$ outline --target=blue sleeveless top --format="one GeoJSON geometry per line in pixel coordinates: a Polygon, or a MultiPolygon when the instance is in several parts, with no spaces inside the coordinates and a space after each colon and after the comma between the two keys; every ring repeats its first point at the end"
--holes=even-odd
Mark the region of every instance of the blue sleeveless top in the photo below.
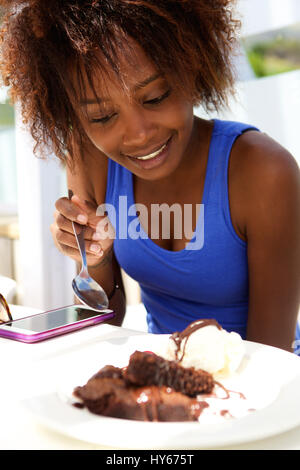
{"type": "Polygon", "coordinates": [[[237,137],[247,130],[257,130],[255,127],[237,122],[215,120],[210,145],[201,208],[193,237],[182,251],[170,251],[160,247],[147,235],[140,223],[137,213],[140,207],[135,206],[132,173],[109,158],[106,198],[106,210],[116,233],[114,248],[115,254],[120,266],[140,284],[142,301],[147,311],[148,332],[153,333],[171,333],[182,330],[191,322],[201,318],[215,318],[226,331],[237,331],[245,340],[248,311],[248,278],[247,245],[235,232],[231,219],[228,194],[228,166],[231,149],[237,137]]]}

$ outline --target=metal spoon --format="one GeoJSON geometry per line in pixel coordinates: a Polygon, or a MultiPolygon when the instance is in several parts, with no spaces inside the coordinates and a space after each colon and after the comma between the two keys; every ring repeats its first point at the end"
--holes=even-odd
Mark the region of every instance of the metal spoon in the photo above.
{"type": "Polygon", "coordinates": [[[6,300],[2,294],[0,292],[0,324],[3,323],[8,322],[13,320],[8,304],[6,301],[6,300]]]}
{"type": "MultiPolygon", "coordinates": [[[[109,305],[108,297],[103,289],[95,280],[91,278],[88,272],[87,266],[85,244],[84,236],[85,230],[85,226],[72,222],[73,229],[80,253],[81,253],[82,263],[82,267],[80,273],[72,280],[72,287],[75,294],[82,303],[96,310],[100,310],[107,309],[109,305]]],[[[73,192],[69,189],[69,199],[73,197],[73,192]]]]}

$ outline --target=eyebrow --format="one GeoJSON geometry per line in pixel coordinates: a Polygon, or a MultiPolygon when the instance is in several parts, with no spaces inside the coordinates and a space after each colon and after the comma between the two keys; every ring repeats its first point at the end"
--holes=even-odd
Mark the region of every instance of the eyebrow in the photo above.
{"type": "MultiPolygon", "coordinates": [[[[156,80],[161,77],[162,77],[161,73],[157,73],[148,77],[144,80],[136,84],[134,88],[136,90],[143,88],[152,82],[156,80]]],[[[97,104],[110,101],[110,99],[104,99],[97,97],[93,97],[95,98],[88,98],[80,101],[80,106],[85,106],[93,104],[97,104]]]]}
{"type": "Polygon", "coordinates": [[[161,77],[162,77],[162,75],[161,73],[157,73],[150,76],[141,82],[140,81],[137,85],[136,83],[135,89],[139,89],[144,87],[148,85],[150,83],[156,80],[161,77]]]}

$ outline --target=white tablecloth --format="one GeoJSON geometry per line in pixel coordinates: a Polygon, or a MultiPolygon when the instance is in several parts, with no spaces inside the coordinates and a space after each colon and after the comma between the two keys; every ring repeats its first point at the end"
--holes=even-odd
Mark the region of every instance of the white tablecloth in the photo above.
{"type": "MultiPolygon", "coordinates": [[[[111,449],[107,447],[94,445],[74,439],[53,431],[38,423],[34,417],[26,411],[22,405],[22,400],[41,395],[55,390],[58,382],[66,375],[66,367],[76,355],[95,342],[104,341],[114,338],[127,337],[131,335],[146,334],[143,332],[112,326],[105,324],[101,324],[72,333],[35,344],[26,344],[6,339],[0,338],[1,383],[0,392],[1,413],[0,418],[0,449],[4,450],[23,449],[64,449],[68,450],[111,449]]],[[[267,439],[240,445],[223,447],[225,449],[300,449],[300,426],[294,429],[267,439]]],[[[22,309],[18,309],[17,316],[22,316],[22,309]]],[[[27,310],[26,314],[35,312],[27,310]]]]}

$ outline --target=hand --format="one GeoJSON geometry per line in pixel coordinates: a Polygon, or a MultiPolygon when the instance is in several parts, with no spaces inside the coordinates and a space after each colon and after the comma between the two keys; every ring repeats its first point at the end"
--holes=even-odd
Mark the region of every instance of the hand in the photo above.
{"type": "Polygon", "coordinates": [[[73,230],[72,222],[75,222],[86,227],[85,235],[87,262],[88,266],[95,266],[98,264],[112,252],[114,236],[114,231],[112,226],[106,216],[96,216],[97,207],[88,201],[83,202],[78,196],[74,195],[71,200],[65,197],[58,199],[55,204],[56,210],[54,214],[54,221],[50,228],[56,246],[61,252],[78,262],[82,261],[73,230]]]}

